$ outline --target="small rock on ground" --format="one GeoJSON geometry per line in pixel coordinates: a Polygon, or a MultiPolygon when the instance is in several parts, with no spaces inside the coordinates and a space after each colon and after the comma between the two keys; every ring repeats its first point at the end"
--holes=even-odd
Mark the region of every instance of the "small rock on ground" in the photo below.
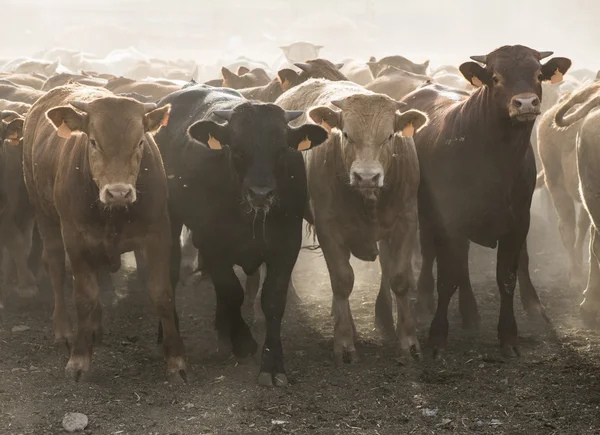
{"type": "Polygon", "coordinates": [[[66,413],[62,421],[63,428],[68,432],[83,431],[88,425],[88,418],[85,414],[77,413],[66,413]]]}
{"type": "Polygon", "coordinates": [[[23,325],[13,326],[12,331],[13,333],[18,332],[24,332],[30,330],[30,327],[25,325],[23,325]]]}

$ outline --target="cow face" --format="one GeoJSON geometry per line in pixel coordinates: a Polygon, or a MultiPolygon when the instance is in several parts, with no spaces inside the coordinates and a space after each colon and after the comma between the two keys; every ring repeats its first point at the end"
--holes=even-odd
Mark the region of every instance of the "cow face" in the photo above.
{"type": "Polygon", "coordinates": [[[489,90],[493,104],[511,119],[522,122],[533,122],[541,112],[542,86],[542,81],[560,82],[563,76],[571,66],[571,61],[566,58],[553,58],[544,64],[539,61],[553,54],[550,52],[538,52],[527,47],[516,45],[518,46],[505,46],[498,49],[485,56],[472,56],[471,58],[480,63],[472,62],[466,62],[460,66],[460,71],[470,83],[477,87],[485,87],[489,90]]]}
{"type": "Polygon", "coordinates": [[[397,110],[405,105],[383,95],[362,95],[358,94],[332,103],[339,111],[326,106],[315,107],[308,112],[311,119],[339,137],[348,184],[359,191],[366,199],[375,200],[378,192],[385,184],[387,172],[393,160],[393,156],[399,133],[410,136],[424,125],[427,119],[424,113],[414,110],[401,113],[397,110]]]}
{"type": "Polygon", "coordinates": [[[189,136],[216,151],[228,146],[233,169],[241,183],[241,192],[243,200],[255,212],[261,210],[266,214],[277,199],[277,171],[285,166],[285,160],[291,149],[304,151],[321,144],[327,137],[327,132],[321,127],[310,124],[295,128],[288,125],[290,121],[302,115],[302,112],[285,111],[274,104],[247,103],[239,105],[232,110],[215,111],[215,115],[227,122],[223,125],[209,120],[198,121],[189,128],[189,136]]]}
{"type": "Polygon", "coordinates": [[[222,67],[222,77],[223,75],[222,87],[225,87],[233,89],[242,89],[266,85],[270,82],[270,79],[263,69],[259,68],[250,71],[246,68],[240,67],[237,75],[225,67],[222,67]]]}
{"type": "Polygon", "coordinates": [[[47,111],[47,116],[57,130],[58,137],[69,138],[75,132],[82,132],[86,134],[85,141],[91,175],[99,189],[99,200],[107,206],[126,206],[136,201],[136,184],[143,152],[148,140],[147,133],[155,131],[167,122],[170,109],[168,105],[157,109],[154,103],[143,104],[127,98],[105,97],[89,102],[72,101],[69,106],[56,107],[47,111]]]}
{"type": "Polygon", "coordinates": [[[0,111],[0,143],[4,143],[5,140],[10,145],[18,145],[22,138],[24,118],[16,112],[8,110],[0,111]]]}

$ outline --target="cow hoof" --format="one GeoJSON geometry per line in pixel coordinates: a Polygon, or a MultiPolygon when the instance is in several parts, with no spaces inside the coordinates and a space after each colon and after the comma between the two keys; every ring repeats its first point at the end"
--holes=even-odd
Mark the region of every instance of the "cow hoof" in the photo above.
{"type": "Polygon", "coordinates": [[[257,383],[262,386],[271,387],[273,387],[273,378],[271,373],[265,372],[260,372],[257,379],[257,383]]]}
{"type": "Polygon", "coordinates": [[[544,308],[538,300],[536,302],[528,304],[523,304],[523,307],[528,317],[532,320],[537,321],[541,319],[547,324],[551,324],[550,320],[547,315],[544,308]]]}
{"type": "Polygon", "coordinates": [[[285,387],[289,385],[288,380],[286,374],[282,373],[276,373],[274,376],[274,386],[279,387],[285,387]]]}
{"type": "Polygon", "coordinates": [[[167,359],[167,381],[174,383],[182,381],[187,384],[187,378],[186,365],[185,361],[183,357],[172,357],[167,359]]]}
{"type": "Polygon", "coordinates": [[[175,384],[186,384],[188,383],[187,372],[184,370],[179,370],[177,371],[167,372],[166,378],[168,383],[175,384]]]}
{"type": "Polygon", "coordinates": [[[334,350],[333,359],[334,363],[336,367],[340,367],[344,365],[344,356],[343,352],[335,352],[334,350]]]}
{"type": "Polygon", "coordinates": [[[90,363],[90,358],[85,356],[72,356],[69,361],[67,365],[65,370],[67,377],[71,379],[76,382],[78,382],[84,378],[85,374],[89,371],[90,363]]]}
{"type": "Polygon", "coordinates": [[[417,361],[421,360],[421,352],[420,348],[417,344],[413,344],[408,348],[402,349],[402,352],[406,359],[410,361],[411,360],[417,361]]]}
{"type": "Polygon", "coordinates": [[[515,345],[505,344],[501,346],[501,354],[504,358],[511,359],[512,359],[516,358],[520,356],[520,352],[517,346],[515,345]]]}
{"type": "Polygon", "coordinates": [[[360,359],[356,350],[354,349],[349,351],[348,352],[348,362],[351,364],[356,364],[360,362],[360,359]]]}
{"type": "Polygon", "coordinates": [[[31,285],[26,287],[18,288],[18,293],[19,297],[27,299],[30,299],[35,298],[39,296],[39,292],[37,286],[33,285],[31,285]]]}

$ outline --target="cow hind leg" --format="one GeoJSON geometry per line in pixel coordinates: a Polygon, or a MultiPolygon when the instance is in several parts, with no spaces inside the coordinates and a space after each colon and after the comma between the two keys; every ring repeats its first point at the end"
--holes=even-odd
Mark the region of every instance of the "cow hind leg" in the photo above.
{"type": "Polygon", "coordinates": [[[518,273],[518,281],[522,306],[526,313],[533,319],[541,318],[542,319],[549,323],[549,320],[542,305],[537,292],[533,285],[529,271],[529,258],[527,246],[527,241],[525,241],[522,246],[519,258],[518,273]]]}
{"type": "Polygon", "coordinates": [[[28,257],[32,240],[27,241],[26,236],[12,221],[3,223],[3,232],[2,236],[10,258],[14,261],[15,269],[17,273],[18,292],[21,297],[30,298],[37,296],[39,294],[35,278],[29,268],[28,261],[28,257]]]}
{"type": "Polygon", "coordinates": [[[572,287],[578,288],[583,286],[583,260],[584,244],[590,228],[590,219],[587,211],[582,205],[579,209],[579,214],[577,224],[577,236],[574,248],[574,260],[577,266],[575,280],[572,284],[572,287]]]}
{"type": "Polygon", "coordinates": [[[417,285],[417,292],[416,309],[419,315],[429,315],[435,312],[435,303],[434,292],[435,280],[433,274],[433,268],[436,257],[434,240],[434,236],[430,227],[422,221],[419,230],[422,259],[422,263],[417,285]]]}
{"type": "Polygon", "coordinates": [[[391,288],[389,278],[389,274],[384,271],[384,262],[382,256],[384,254],[380,254],[380,262],[382,271],[380,287],[377,297],[375,307],[375,325],[386,341],[395,341],[397,337],[394,327],[394,319],[392,311],[392,303],[391,288]]]}
{"type": "Polygon", "coordinates": [[[586,326],[593,328],[599,327],[598,318],[600,311],[600,236],[594,226],[592,226],[590,240],[590,263],[587,287],[584,292],[584,298],[580,306],[580,314],[586,326]]]}
{"type": "Polygon", "coordinates": [[[480,323],[480,317],[476,300],[470,281],[468,257],[470,243],[468,242],[462,246],[458,252],[461,256],[458,260],[459,269],[456,271],[459,275],[459,310],[461,315],[462,325],[463,328],[469,330],[478,330],[480,323]]]}

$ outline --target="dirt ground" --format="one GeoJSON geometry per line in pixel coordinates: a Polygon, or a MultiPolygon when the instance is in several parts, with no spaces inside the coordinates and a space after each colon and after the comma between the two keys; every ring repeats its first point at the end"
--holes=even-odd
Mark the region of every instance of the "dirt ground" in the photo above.
{"type": "MultiPolygon", "coordinates": [[[[567,285],[566,262],[557,244],[557,237],[538,220],[533,223],[531,250],[533,278],[553,324],[549,326],[526,317],[515,297],[522,357],[506,362],[500,358],[496,335],[499,300],[494,273],[494,251],[471,248],[471,275],[483,320],[479,331],[471,334],[461,329],[457,303],[453,300],[449,346],[442,361],[432,361],[425,347],[430,318],[419,320],[419,336],[426,356],[422,362],[406,363],[391,344],[384,344],[373,327],[375,298],[379,283],[379,265],[356,262],[357,278],[351,303],[360,337],[357,347],[362,358],[360,364],[335,369],[331,359],[332,340],[331,291],[323,260],[316,252],[302,252],[293,278],[303,301],[287,308],[282,335],[290,386],[281,390],[256,386],[258,367],[255,363],[238,364],[233,358],[225,361],[216,359],[217,342],[213,327],[215,297],[210,282],[193,277],[178,290],[177,299],[183,337],[188,351],[189,384],[168,384],[164,377],[165,364],[155,343],[156,319],[146,294],[139,287],[132,269],[125,269],[116,285],[121,298],[104,306],[105,344],[95,349],[92,371],[86,382],[74,383],[65,378],[66,350],[54,346],[51,325],[52,298],[50,288],[42,288],[42,298],[29,302],[10,296],[0,322],[0,434],[61,434],[61,420],[66,412],[80,412],[89,416],[88,434],[219,434],[223,433],[398,434],[470,433],[493,434],[600,434],[600,334],[583,327],[577,313],[582,289],[570,290],[567,285]],[[12,332],[13,326],[28,325],[28,331],[12,332]]],[[[252,310],[249,306],[245,310],[250,320],[252,310]]]]}

